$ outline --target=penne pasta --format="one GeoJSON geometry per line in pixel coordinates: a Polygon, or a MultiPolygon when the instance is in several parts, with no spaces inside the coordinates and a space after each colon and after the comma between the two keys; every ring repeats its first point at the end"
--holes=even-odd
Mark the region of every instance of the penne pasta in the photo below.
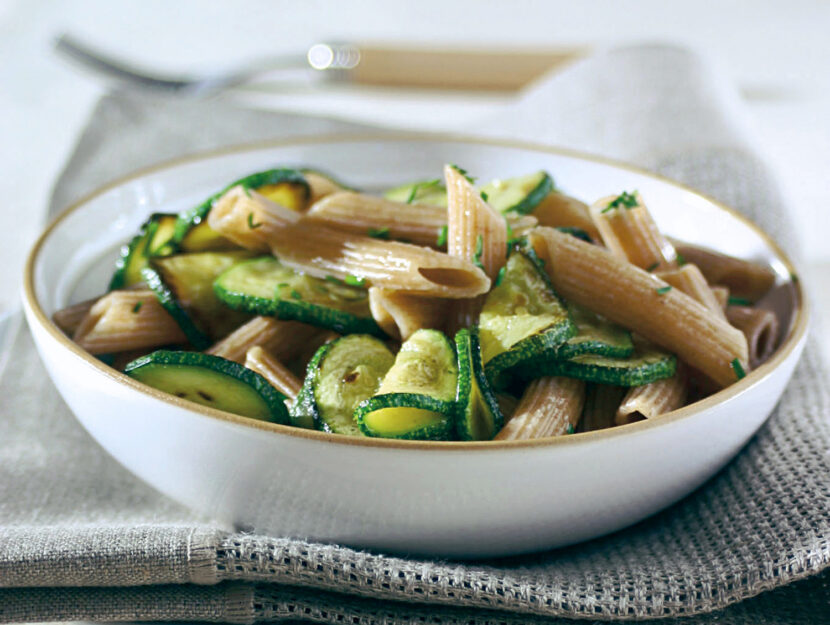
{"type": "Polygon", "coordinates": [[[643,203],[638,192],[632,194],[624,193],[619,196],[611,196],[600,199],[591,206],[590,213],[605,245],[611,252],[640,268],[650,271],[657,269],[668,269],[675,266],[677,256],[673,247],[661,233],[648,210],[643,203]]]}
{"type": "Polygon", "coordinates": [[[280,362],[270,354],[262,346],[257,345],[247,350],[244,366],[263,376],[271,385],[290,399],[295,400],[301,388],[302,384],[298,378],[280,362]]]}
{"type": "Polygon", "coordinates": [[[102,354],[147,349],[171,344],[187,342],[185,336],[178,324],[161,305],[153,292],[146,289],[138,290],[115,290],[97,300],[77,327],[72,339],[91,354],[102,354]]]}
{"type": "Polygon", "coordinates": [[[638,333],[660,346],[676,354],[683,360],[702,371],[721,387],[734,383],[748,367],[748,347],[744,335],[690,297],[643,270],[616,257],[606,250],[550,228],[538,227],[529,235],[529,242],[542,260],[555,288],[562,296],[638,333]]]}
{"type": "Polygon", "coordinates": [[[703,305],[713,313],[725,319],[723,307],[697,266],[692,264],[686,264],[678,268],[655,272],[657,276],[673,287],[688,295],[703,305]]]}
{"type": "Polygon", "coordinates": [[[749,345],[750,365],[754,368],[769,358],[775,350],[779,335],[779,323],[778,318],[771,310],[741,306],[728,306],[726,310],[726,316],[730,323],[744,333],[749,345]]]}
{"type": "Polygon", "coordinates": [[[70,336],[74,335],[77,329],[89,312],[92,307],[100,298],[88,300],[75,304],[69,306],[55,312],[52,317],[53,322],[66,334],[70,336]]]}
{"type": "Polygon", "coordinates": [[[746,298],[752,301],[757,301],[774,286],[776,277],[774,272],[769,267],[750,261],[733,257],[698,246],[675,241],[675,247],[687,262],[697,265],[708,282],[712,285],[721,285],[729,288],[731,294],[737,297],[746,298]]]}
{"type": "Polygon", "coordinates": [[[644,419],[650,419],[665,414],[683,406],[688,396],[688,376],[682,363],[678,363],[678,370],[674,376],[653,382],[642,386],[629,388],[616,413],[614,421],[618,426],[644,419]]]}
{"type": "Polygon", "coordinates": [[[219,233],[247,248],[259,251],[271,251],[286,265],[320,278],[331,276],[351,282],[431,296],[454,298],[471,297],[485,293],[490,288],[490,281],[483,271],[470,262],[423,247],[392,241],[385,241],[335,230],[319,225],[270,201],[253,191],[247,192],[238,186],[227,192],[215,202],[208,218],[209,225],[219,233]]]}
{"type": "MultiPolygon", "coordinates": [[[[331,228],[362,235],[372,235],[407,241],[417,245],[439,248],[446,246],[440,241],[443,229],[448,228],[447,209],[440,206],[411,203],[397,202],[380,197],[353,192],[340,192],[326,197],[313,205],[306,218],[331,228]]],[[[518,235],[524,233],[537,224],[535,217],[520,215],[507,216],[511,229],[518,235]]]]}
{"type": "Polygon", "coordinates": [[[556,191],[551,191],[533,211],[532,215],[538,219],[538,225],[552,227],[576,227],[582,229],[593,239],[598,242],[603,240],[591,216],[589,206],[577,199],[556,191]]]}
{"type": "Polygon", "coordinates": [[[369,291],[369,305],[374,319],[385,332],[395,339],[405,341],[416,331],[423,328],[443,329],[449,300],[437,298],[419,297],[400,292],[372,287],[369,291]]]}
{"type": "Polygon", "coordinates": [[[258,345],[272,353],[277,360],[288,361],[297,356],[305,345],[316,336],[324,332],[313,326],[294,321],[282,321],[269,317],[257,316],[238,328],[229,335],[209,348],[206,353],[222,357],[244,365],[247,351],[252,347],[258,345]]]}
{"type": "MultiPolygon", "coordinates": [[[[446,165],[444,169],[447,190],[448,206],[447,210],[448,228],[447,251],[449,255],[472,262],[479,266],[491,280],[495,280],[500,270],[505,265],[507,250],[507,230],[505,218],[485,201],[469,180],[454,166],[446,165]]],[[[468,327],[476,323],[483,304],[484,296],[471,299],[459,300],[453,304],[449,322],[451,334],[461,328],[468,327]]]]}
{"type": "Polygon", "coordinates": [[[615,426],[615,417],[627,388],[601,384],[588,384],[586,388],[586,395],[578,430],[581,432],[594,431],[615,426]]]}
{"type": "Polygon", "coordinates": [[[309,206],[311,207],[323,198],[343,190],[343,187],[339,185],[330,178],[313,171],[303,171],[303,176],[308,183],[310,188],[310,193],[309,206]]]}
{"type": "Polygon", "coordinates": [[[564,435],[568,433],[573,433],[580,418],[585,397],[585,382],[576,379],[560,377],[543,377],[532,381],[526,389],[514,413],[500,432],[496,435],[494,440],[511,440],[530,439],[564,435]]]}
{"type": "Polygon", "coordinates": [[[728,304],[729,298],[729,290],[727,287],[719,286],[711,286],[710,289],[713,295],[718,302],[719,306],[724,312],[728,304]]]}

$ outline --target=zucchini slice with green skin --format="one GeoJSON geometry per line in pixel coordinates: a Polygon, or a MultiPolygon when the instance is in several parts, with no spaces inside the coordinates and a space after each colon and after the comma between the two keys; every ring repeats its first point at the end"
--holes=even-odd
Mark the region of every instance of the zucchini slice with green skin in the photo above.
{"type": "Polygon", "coordinates": [[[255,419],[282,424],[289,424],[288,412],[284,402],[286,397],[274,388],[260,375],[235,362],[216,356],[195,352],[159,350],[128,363],[124,370],[127,375],[149,386],[195,403],[255,419]]]}
{"type": "Polygon", "coordinates": [[[456,335],[455,340],[458,359],[458,381],[456,397],[456,433],[461,440],[491,440],[503,426],[505,420],[495,396],[484,373],[481,358],[477,327],[461,329],[456,335]]]}
{"type": "Polygon", "coordinates": [[[676,357],[653,347],[638,348],[630,358],[614,358],[593,354],[585,354],[566,360],[542,359],[524,363],[517,368],[517,376],[526,380],[547,376],[561,376],[575,378],[596,383],[627,387],[644,385],[674,375],[677,365],[676,357]]]}
{"type": "Polygon", "coordinates": [[[383,342],[372,336],[352,334],[337,339],[320,347],[309,363],[304,383],[291,410],[291,423],[300,427],[315,428],[332,433],[359,436],[363,434],[354,419],[354,412],[358,405],[376,392],[382,380],[395,361],[395,356],[383,342]]]}
{"type": "Polygon", "coordinates": [[[402,345],[394,363],[384,378],[375,396],[360,403],[355,413],[355,417],[361,430],[368,436],[400,439],[439,440],[448,439],[453,431],[458,372],[457,356],[454,347],[443,333],[436,330],[422,329],[417,331],[402,345]]]}
{"type": "Polygon", "coordinates": [[[213,342],[222,338],[247,321],[250,316],[227,307],[216,296],[213,289],[213,282],[221,274],[234,265],[251,257],[251,253],[247,251],[207,252],[176,255],[152,260],[150,265],[142,270],[143,277],[162,305],[175,319],[195,349],[204,350],[213,342]]]}
{"type": "Polygon", "coordinates": [[[488,203],[495,209],[503,213],[512,212],[526,215],[531,213],[536,207],[554,188],[553,179],[547,172],[541,171],[529,175],[502,180],[494,180],[481,189],[482,193],[486,195],[488,203]]]}
{"type": "Polygon", "coordinates": [[[155,213],[141,227],[138,234],[127,244],[121,248],[120,256],[116,263],[116,270],[111,279],[108,290],[114,290],[126,288],[142,281],[141,271],[148,263],[150,258],[154,256],[164,256],[174,253],[176,248],[172,241],[177,219],[176,215],[160,213],[155,213]]]}
{"type": "Polygon", "coordinates": [[[222,196],[226,191],[238,185],[249,190],[255,190],[281,205],[296,211],[304,210],[310,198],[310,186],[300,171],[294,169],[282,168],[258,172],[236,180],[195,207],[182,212],[178,215],[174,231],[173,242],[185,252],[229,250],[238,247],[211,229],[205,220],[215,200],[222,196]]]}
{"type": "Polygon", "coordinates": [[[407,184],[385,191],[383,196],[387,199],[398,202],[407,203],[422,204],[447,207],[448,202],[446,188],[440,179],[434,179],[415,182],[407,184]]]}
{"type": "Polygon", "coordinates": [[[558,347],[552,356],[559,360],[566,360],[585,354],[592,354],[614,358],[630,358],[634,352],[634,345],[629,331],[622,327],[608,321],[591,311],[573,303],[569,302],[567,308],[577,329],[577,334],[558,347]]]}
{"type": "Polygon", "coordinates": [[[482,358],[488,378],[494,387],[501,390],[508,382],[503,373],[521,362],[552,351],[576,334],[577,329],[571,319],[567,308],[554,291],[547,275],[534,260],[521,251],[516,251],[509,257],[501,282],[488,293],[479,318],[479,330],[482,358]]]}
{"type": "Polygon", "coordinates": [[[267,315],[289,320],[295,320],[330,329],[342,334],[362,333],[385,336],[371,315],[367,289],[346,285],[335,280],[324,280],[299,273],[283,265],[273,256],[264,256],[240,263],[220,275],[214,282],[214,289],[218,298],[230,308],[259,315],[267,315]]]}

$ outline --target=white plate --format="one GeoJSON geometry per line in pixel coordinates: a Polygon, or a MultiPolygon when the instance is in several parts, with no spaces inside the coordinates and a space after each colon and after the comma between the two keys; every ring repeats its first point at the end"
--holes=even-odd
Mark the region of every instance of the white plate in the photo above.
{"type": "Polygon", "coordinates": [[[24,292],[26,314],[41,357],[64,399],[93,437],[123,465],[161,491],[196,510],[247,530],[398,552],[464,557],[483,557],[539,550],[578,542],[625,527],[673,503],[703,483],[735,455],[770,414],[791,375],[804,344],[807,315],[799,282],[790,281],[792,266],[773,241],[741,216],[679,185],[617,163],[538,146],[450,137],[397,136],[386,138],[323,138],[288,141],[187,158],[140,172],[96,192],[61,215],[35,244],[27,264],[24,292]],[[666,234],[770,265],[778,274],[778,284],[764,302],[779,313],[786,335],[773,358],[739,382],[713,396],[662,418],[603,431],[535,441],[447,443],[358,439],[267,424],[194,405],[150,389],[109,368],[74,345],[48,320],[51,314],[65,305],[102,293],[110,276],[117,247],[131,236],[150,213],[191,207],[231,179],[277,165],[308,165],[331,172],[360,188],[384,188],[415,179],[435,178],[445,162],[457,162],[484,179],[549,170],[562,190],[588,201],[626,189],[639,189],[666,234]]]}

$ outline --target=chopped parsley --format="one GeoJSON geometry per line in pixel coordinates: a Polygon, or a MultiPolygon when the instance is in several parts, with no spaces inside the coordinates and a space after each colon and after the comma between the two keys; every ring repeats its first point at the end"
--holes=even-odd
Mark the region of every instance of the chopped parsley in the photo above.
{"type": "Polygon", "coordinates": [[[793,283],[798,283],[799,279],[796,273],[791,272],[790,274],[790,278],[793,283]]]}
{"type": "Polygon", "coordinates": [[[469,175],[467,170],[466,170],[454,164],[449,165],[454,169],[460,174],[471,184],[475,184],[475,178],[469,175]]]}
{"type": "Polygon", "coordinates": [[[486,202],[489,200],[489,196],[486,192],[482,191],[480,193],[480,198],[486,202]]]}
{"type": "Polygon", "coordinates": [[[646,271],[651,272],[658,268],[660,264],[659,261],[658,261],[649,266],[646,270],[646,271]]]}
{"type": "Polygon", "coordinates": [[[405,202],[405,203],[410,204],[414,202],[418,194],[422,189],[426,189],[440,185],[440,179],[434,179],[414,184],[405,202]]]}
{"type": "Polygon", "coordinates": [[[293,289],[292,289],[290,293],[290,295],[293,299],[297,300],[301,300],[302,296],[297,290],[293,289]]]}
{"type": "Polygon", "coordinates": [[[342,284],[343,282],[339,279],[332,275],[326,275],[325,278],[326,281],[336,284],[342,284]]]}
{"type": "Polygon", "coordinates": [[[656,293],[661,296],[669,292],[672,288],[672,286],[668,285],[667,286],[661,287],[657,289],[656,288],[656,293]]]}
{"type": "Polygon", "coordinates": [[[448,238],[448,225],[443,225],[439,230],[436,242],[437,247],[442,247],[447,244],[448,238]]]}
{"type": "Polygon", "coordinates": [[[566,434],[574,434],[575,432],[574,426],[573,425],[569,423],[566,430],[566,434]]]}
{"type": "Polygon", "coordinates": [[[733,296],[728,296],[728,305],[733,306],[751,306],[752,302],[745,298],[733,296]]]}
{"type": "Polygon", "coordinates": [[[737,379],[741,379],[745,377],[746,373],[738,358],[734,358],[731,363],[732,368],[736,375],[737,379]]]}
{"type": "Polygon", "coordinates": [[[687,262],[687,261],[683,255],[677,252],[676,257],[676,261],[679,267],[681,267],[688,263],[687,262]]]}
{"type": "Polygon", "coordinates": [[[365,278],[360,278],[354,275],[348,274],[344,280],[344,284],[351,286],[361,287],[365,286],[366,282],[365,278]]]}
{"type": "Polygon", "coordinates": [[[495,279],[493,286],[495,287],[499,286],[502,282],[504,278],[506,271],[506,266],[502,266],[499,271],[495,279]]]}
{"type": "Polygon", "coordinates": [[[134,313],[138,313],[143,305],[143,301],[140,300],[136,302],[137,303],[133,306],[132,311],[134,313]]]}
{"type": "Polygon", "coordinates": [[[254,223],[253,218],[254,220],[254,216],[253,212],[252,212],[248,214],[247,221],[248,225],[250,229],[254,229],[258,228],[262,226],[262,223],[254,223]]]}
{"type": "Polygon", "coordinates": [[[636,196],[636,191],[630,192],[624,192],[611,201],[606,208],[601,211],[602,214],[615,209],[623,207],[629,209],[636,207],[638,203],[636,196]]]}
{"type": "Polygon", "coordinates": [[[390,237],[390,232],[389,227],[383,227],[379,228],[368,228],[368,236],[374,238],[388,240],[390,237]]]}
{"type": "Polygon", "coordinates": [[[481,258],[483,254],[483,235],[479,234],[476,239],[475,253],[473,263],[481,269],[484,270],[481,258]]]}

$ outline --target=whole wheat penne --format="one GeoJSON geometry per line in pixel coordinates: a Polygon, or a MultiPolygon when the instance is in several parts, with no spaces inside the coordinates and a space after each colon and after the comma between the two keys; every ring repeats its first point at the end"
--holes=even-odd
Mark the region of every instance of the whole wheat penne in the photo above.
{"type": "MultiPolygon", "coordinates": [[[[381,235],[385,238],[404,240],[419,245],[437,248],[443,248],[441,231],[448,227],[447,218],[447,210],[440,206],[398,202],[379,197],[353,192],[339,192],[328,196],[313,205],[306,218],[331,228],[362,235],[367,234],[381,235]]],[[[511,215],[506,218],[512,229],[518,236],[536,225],[537,221],[534,217],[521,215],[511,215]]]]}
{"type": "Polygon", "coordinates": [[[225,358],[243,364],[245,360],[247,351],[254,346],[259,345],[273,354],[276,359],[287,361],[297,356],[305,344],[315,336],[321,333],[320,329],[310,325],[294,321],[282,321],[271,317],[257,316],[238,328],[229,335],[209,348],[207,353],[225,358]]]}
{"type": "Polygon", "coordinates": [[[55,312],[52,317],[53,322],[66,334],[70,336],[74,335],[79,325],[87,315],[92,307],[100,298],[95,298],[71,305],[55,312]]]}
{"type": "Polygon", "coordinates": [[[744,333],[749,344],[750,364],[753,368],[767,360],[775,350],[779,335],[779,319],[771,310],[741,306],[727,306],[726,311],[726,316],[730,323],[744,333]]]}
{"type": "Polygon", "coordinates": [[[539,225],[553,227],[576,227],[582,229],[593,239],[598,242],[602,240],[601,236],[592,219],[590,213],[589,206],[577,199],[556,191],[551,191],[533,211],[532,215],[537,218],[539,225]]]}
{"type": "Polygon", "coordinates": [[[518,405],[519,400],[512,395],[505,393],[496,393],[496,399],[498,403],[499,409],[505,420],[509,420],[515,412],[518,405]]]}
{"type": "Polygon", "coordinates": [[[331,179],[318,173],[311,171],[304,171],[303,176],[309,184],[310,190],[310,196],[309,205],[310,207],[320,200],[325,197],[343,190],[343,188],[331,179]]]}
{"type": "MultiPolygon", "coordinates": [[[[505,218],[485,201],[469,180],[453,165],[445,165],[444,172],[447,190],[448,207],[447,212],[448,226],[447,251],[449,255],[470,261],[480,266],[491,280],[495,279],[506,260],[507,230],[505,218]]],[[[458,301],[452,307],[449,322],[450,334],[461,328],[470,326],[476,323],[483,304],[484,296],[458,301]]]]}
{"type": "Polygon", "coordinates": [[[580,432],[594,431],[611,427],[615,425],[615,415],[625,393],[628,389],[616,386],[600,384],[587,384],[586,389],[585,400],[578,428],[580,432]]]}
{"type": "Polygon", "coordinates": [[[725,319],[723,307],[704,277],[696,265],[688,263],[678,268],[655,272],[659,278],[693,298],[715,314],[725,319]]]}
{"type": "Polygon", "coordinates": [[[688,396],[688,380],[684,365],[678,362],[678,370],[674,376],[653,382],[646,385],[629,388],[616,413],[615,420],[616,425],[622,425],[643,419],[649,419],[665,414],[683,406],[688,396]]]}
{"type": "Polygon", "coordinates": [[[161,305],[153,292],[147,289],[139,290],[119,290],[113,291],[102,297],[90,308],[88,313],[76,328],[73,340],[90,353],[99,354],[139,350],[177,343],[183,343],[187,340],[178,324],[161,305]]]}
{"type": "Polygon", "coordinates": [[[485,273],[471,262],[426,248],[393,241],[385,241],[335,230],[322,226],[276,204],[253,191],[247,192],[240,187],[234,187],[216,201],[208,217],[210,227],[246,248],[262,251],[269,249],[285,264],[319,278],[331,277],[429,296],[456,298],[472,297],[489,291],[490,282],[485,273]]]}
{"type": "Polygon", "coordinates": [[[729,288],[722,286],[711,286],[710,289],[713,295],[717,301],[722,310],[726,311],[725,310],[728,304],[729,298],[729,288]]]}
{"type": "Polygon", "coordinates": [[[605,245],[611,252],[640,268],[650,270],[671,268],[675,266],[676,254],[674,248],[662,234],[653,219],[638,192],[630,194],[626,193],[620,196],[612,196],[601,198],[591,206],[590,213],[605,245]]]}
{"type": "Polygon", "coordinates": [[[279,361],[258,344],[247,351],[244,366],[260,374],[274,387],[292,400],[296,399],[302,385],[301,381],[279,361]]]}
{"type": "Polygon", "coordinates": [[[581,414],[585,396],[585,383],[580,380],[562,377],[543,377],[532,381],[526,389],[514,413],[499,433],[495,436],[495,440],[515,440],[540,438],[552,436],[560,436],[574,431],[581,414]]]}
{"type": "Polygon", "coordinates": [[[383,330],[392,337],[402,341],[406,340],[418,329],[424,328],[443,329],[449,301],[438,298],[420,297],[395,291],[371,287],[369,291],[369,305],[374,319],[383,330]]]}
{"type": "Polygon", "coordinates": [[[776,277],[774,272],[769,267],[750,261],[734,257],[702,247],[681,242],[675,241],[675,247],[687,262],[697,265],[708,282],[712,285],[720,285],[728,287],[732,295],[753,301],[757,301],[774,286],[776,277]]]}
{"type": "Polygon", "coordinates": [[[550,228],[538,227],[527,238],[542,260],[555,288],[565,297],[641,335],[678,356],[710,377],[720,386],[726,386],[736,381],[742,368],[748,368],[748,347],[744,335],[690,297],[667,284],[655,276],[616,257],[606,250],[550,228]]]}

